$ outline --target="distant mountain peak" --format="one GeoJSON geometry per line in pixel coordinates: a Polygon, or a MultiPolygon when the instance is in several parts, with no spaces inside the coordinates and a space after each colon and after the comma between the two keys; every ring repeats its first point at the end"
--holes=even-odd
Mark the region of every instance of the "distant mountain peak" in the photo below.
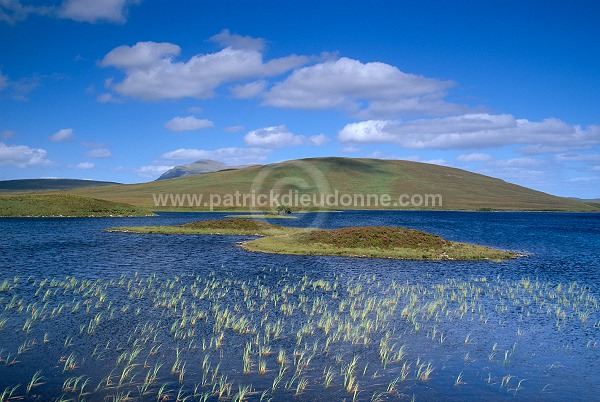
{"type": "Polygon", "coordinates": [[[210,173],[223,170],[239,169],[247,166],[230,166],[222,162],[206,159],[202,159],[195,162],[188,164],[176,166],[162,174],[157,180],[163,180],[196,175],[210,173]]]}

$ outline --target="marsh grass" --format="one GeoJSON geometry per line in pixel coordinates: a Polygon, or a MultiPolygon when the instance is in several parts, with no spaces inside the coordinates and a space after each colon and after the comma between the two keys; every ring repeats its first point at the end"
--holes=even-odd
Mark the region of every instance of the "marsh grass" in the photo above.
{"type": "MultiPolygon", "coordinates": [[[[54,400],[227,400],[275,400],[333,398],[342,395],[348,400],[360,400],[370,395],[373,400],[396,400],[413,391],[426,400],[438,395],[428,389],[477,390],[487,400],[502,399],[505,395],[540,399],[549,379],[545,372],[530,369],[553,357],[553,353],[538,349],[533,356],[529,349],[554,336],[584,334],[582,344],[568,347],[592,360],[599,356],[593,323],[600,321],[600,305],[588,288],[574,283],[558,285],[528,278],[516,281],[497,278],[445,279],[428,282],[401,283],[375,275],[315,277],[283,270],[263,269],[252,279],[239,279],[234,274],[212,273],[205,275],[125,275],[115,278],[5,278],[0,303],[4,328],[0,333],[0,390],[0,401],[25,399],[54,400]],[[509,327],[503,336],[498,335],[497,328],[509,327]],[[543,338],[534,336],[543,329],[543,338]],[[13,375],[17,368],[23,377],[13,375]],[[580,320],[584,311],[588,320],[580,320]]],[[[548,370],[566,374],[564,365],[554,364],[548,370]]]]}

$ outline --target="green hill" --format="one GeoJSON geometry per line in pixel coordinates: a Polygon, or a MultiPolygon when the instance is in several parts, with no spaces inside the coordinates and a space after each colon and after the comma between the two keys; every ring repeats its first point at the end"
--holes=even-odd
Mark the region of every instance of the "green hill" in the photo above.
{"type": "Polygon", "coordinates": [[[71,179],[19,179],[17,180],[8,180],[0,181],[0,192],[6,193],[11,192],[31,192],[54,191],[70,190],[85,187],[111,185],[115,185],[120,183],[102,181],[71,179]]]}
{"type": "Polygon", "coordinates": [[[118,216],[145,216],[151,214],[146,209],[125,204],[110,201],[91,198],[78,195],[61,193],[45,193],[43,194],[27,194],[5,195],[0,196],[0,217],[95,217],[118,216]]]}
{"type": "MultiPolygon", "coordinates": [[[[83,188],[72,191],[79,194],[151,208],[155,210],[172,210],[181,209],[206,210],[210,208],[211,194],[214,202],[220,198],[221,203],[213,205],[214,210],[252,210],[251,198],[243,199],[244,194],[248,197],[273,194],[291,194],[299,198],[316,196],[318,201],[319,194],[338,194],[338,205],[298,204],[295,200],[277,199],[284,204],[291,204],[293,210],[356,209],[432,209],[455,210],[519,210],[552,211],[600,211],[598,207],[567,198],[558,197],[509,183],[502,180],[454,168],[415,162],[394,160],[360,159],[330,157],[295,160],[261,166],[254,166],[232,171],[223,171],[188,177],[137,184],[83,188]],[[414,195],[416,201],[428,195],[440,195],[442,202],[434,206],[415,203],[400,205],[399,200],[403,194],[405,203],[414,195]],[[376,204],[372,197],[368,205],[353,201],[348,205],[342,205],[341,200],[374,194],[382,200],[389,196],[389,205],[376,204]]],[[[254,209],[274,210],[273,204],[254,209]]]]}

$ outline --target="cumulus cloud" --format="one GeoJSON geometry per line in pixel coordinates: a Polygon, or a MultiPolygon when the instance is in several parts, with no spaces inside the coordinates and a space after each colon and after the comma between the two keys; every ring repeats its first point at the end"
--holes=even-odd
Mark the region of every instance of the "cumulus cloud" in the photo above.
{"type": "Polygon", "coordinates": [[[95,148],[97,149],[93,149],[86,153],[87,158],[88,157],[95,158],[107,158],[112,156],[111,151],[107,148],[95,148]]]}
{"type": "Polygon", "coordinates": [[[286,80],[277,84],[265,95],[264,104],[276,107],[284,108],[318,110],[337,109],[359,116],[400,115],[416,113],[435,114],[446,114],[459,111],[461,107],[442,101],[447,89],[454,85],[451,81],[444,81],[406,73],[391,65],[379,62],[362,63],[357,60],[343,57],[336,60],[327,61],[295,70],[286,80]]]}
{"type": "Polygon", "coordinates": [[[195,55],[186,61],[175,61],[181,51],[180,47],[170,43],[140,42],[132,46],[120,46],[110,51],[103,59],[100,64],[105,67],[112,66],[124,72],[126,77],[120,82],[111,83],[111,89],[122,95],[147,100],[176,99],[189,97],[202,99],[214,96],[216,88],[227,82],[274,76],[281,74],[308,62],[308,57],[292,55],[264,62],[261,51],[247,48],[227,47],[215,53],[195,55]]]}
{"type": "Polygon", "coordinates": [[[246,145],[265,148],[281,148],[286,146],[307,145],[313,145],[317,146],[324,145],[329,139],[323,134],[312,136],[308,138],[301,135],[296,135],[289,131],[285,125],[280,125],[278,126],[274,126],[262,128],[248,132],[244,138],[246,145]]]}
{"type": "Polygon", "coordinates": [[[183,148],[168,152],[162,155],[161,158],[166,160],[191,161],[202,159],[208,159],[221,161],[229,165],[239,165],[259,163],[265,160],[272,151],[262,148],[242,148],[230,147],[212,150],[194,149],[187,149],[183,148]]]}
{"type": "Polygon", "coordinates": [[[186,117],[176,117],[172,119],[165,123],[165,127],[171,131],[181,132],[186,131],[192,131],[201,129],[205,128],[209,128],[214,126],[213,122],[207,119],[199,119],[193,116],[188,116],[186,117]]]}
{"type": "MultiPolygon", "coordinates": [[[[124,45],[117,47],[110,51],[100,62],[101,66],[112,66],[121,69],[130,70],[139,69],[151,69],[157,63],[163,60],[170,61],[172,57],[176,56],[182,51],[179,46],[169,43],[145,42],[139,42],[132,47],[124,45]]],[[[111,80],[107,80],[105,84],[111,86],[111,80]]]]}
{"type": "Polygon", "coordinates": [[[320,146],[324,145],[330,141],[328,137],[324,134],[320,134],[312,136],[309,137],[307,142],[309,145],[320,146]]]}
{"type": "Polygon", "coordinates": [[[118,23],[124,23],[126,20],[126,15],[129,5],[138,4],[140,0],[66,0],[58,10],[58,15],[63,18],[66,18],[81,22],[87,22],[94,23],[100,21],[118,23]]]}
{"type": "Polygon", "coordinates": [[[538,122],[515,118],[509,114],[495,115],[484,114],[469,114],[440,118],[408,121],[392,120],[371,120],[348,124],[338,133],[338,138],[341,142],[356,143],[394,143],[406,148],[425,149],[457,149],[490,148],[511,145],[521,145],[542,144],[564,150],[588,148],[600,143],[600,126],[588,126],[586,130],[580,126],[568,125],[560,120],[551,118],[538,122]]]}
{"type": "Polygon", "coordinates": [[[64,128],[66,129],[61,129],[49,137],[49,140],[53,142],[62,142],[71,141],[73,138],[74,134],[74,130],[71,128],[64,128]]]}
{"type": "Polygon", "coordinates": [[[284,125],[275,126],[262,128],[248,132],[244,138],[245,145],[268,148],[279,148],[292,145],[300,145],[304,140],[304,136],[295,135],[288,130],[284,125]]]}
{"type": "Polygon", "coordinates": [[[47,151],[39,148],[33,148],[23,145],[7,145],[1,142],[0,143],[0,165],[13,165],[22,168],[30,166],[43,165],[51,163],[46,157],[47,155],[47,151]]]}

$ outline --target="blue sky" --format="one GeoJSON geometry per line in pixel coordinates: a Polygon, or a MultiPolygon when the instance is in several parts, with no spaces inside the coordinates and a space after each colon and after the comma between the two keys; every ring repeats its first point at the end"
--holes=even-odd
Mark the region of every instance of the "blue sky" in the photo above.
{"type": "Polygon", "coordinates": [[[366,1],[174,0],[0,0],[0,180],[45,177],[83,178],[131,183],[153,180],[170,167],[203,159],[219,160],[232,165],[276,162],[289,159],[322,156],[368,157],[411,160],[459,167],[557,195],[600,198],[600,4],[596,1],[366,1]]]}

